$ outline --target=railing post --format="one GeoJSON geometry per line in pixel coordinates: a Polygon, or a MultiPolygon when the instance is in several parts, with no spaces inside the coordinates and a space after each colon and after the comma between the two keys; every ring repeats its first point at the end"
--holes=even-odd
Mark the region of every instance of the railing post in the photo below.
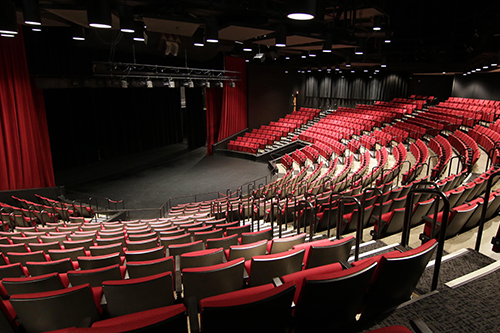
{"type": "Polygon", "coordinates": [[[484,230],[484,226],[487,210],[493,179],[499,176],[500,174],[500,170],[499,170],[489,176],[488,179],[486,190],[484,197],[484,203],[482,208],[481,217],[479,222],[477,239],[476,240],[475,249],[478,253],[480,250],[480,248],[482,236],[484,230]]]}
{"type": "MultiPolygon", "coordinates": [[[[444,206],[443,209],[443,218],[442,218],[437,251],[436,255],[434,272],[432,281],[431,290],[432,291],[436,290],[439,276],[439,273],[446,235],[450,207],[448,199],[444,193],[436,187],[434,188],[413,188],[413,187],[420,185],[416,183],[409,192],[405,210],[404,223],[401,244],[404,248],[408,246],[411,223],[410,222],[410,217],[413,206],[413,198],[415,193],[433,193],[442,198],[444,206]]],[[[422,182],[427,183],[433,184],[430,182],[422,182]]]]}

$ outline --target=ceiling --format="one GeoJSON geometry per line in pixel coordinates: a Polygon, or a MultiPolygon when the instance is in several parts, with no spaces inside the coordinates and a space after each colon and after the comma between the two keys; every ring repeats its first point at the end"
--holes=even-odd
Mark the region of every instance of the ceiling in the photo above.
{"type": "MultiPolygon", "coordinates": [[[[220,43],[217,50],[264,64],[273,64],[292,69],[305,68],[345,67],[346,61],[361,69],[376,69],[385,61],[388,70],[418,73],[465,72],[496,61],[499,54],[500,24],[500,2],[474,1],[462,6],[455,2],[439,0],[371,1],[355,0],[317,0],[316,19],[309,21],[294,21],[285,17],[294,1],[274,0],[213,0],[209,1],[193,0],[148,0],[140,1],[110,0],[113,16],[113,30],[120,27],[119,6],[132,7],[136,21],[144,21],[150,40],[160,43],[168,41],[177,43],[179,56],[186,54],[200,60],[215,56],[212,45],[209,53],[200,48],[192,47],[194,35],[198,29],[205,29],[208,18],[217,19],[220,43]],[[286,28],[287,47],[275,48],[275,32],[280,24],[286,28]],[[332,52],[323,54],[322,50],[328,31],[333,35],[332,52]],[[373,31],[374,17],[380,17],[383,23],[381,31],[373,31]],[[364,43],[364,55],[355,55],[354,51],[360,43],[364,43]],[[253,45],[253,52],[244,52],[242,43],[253,45]],[[256,52],[265,54],[264,58],[252,60],[256,52]],[[383,41],[388,34],[391,38],[391,44],[383,41]],[[310,53],[317,54],[311,58],[310,53]]],[[[87,26],[86,0],[39,0],[42,14],[42,27],[66,27],[78,25],[93,29],[87,26]]],[[[23,23],[22,0],[15,0],[19,23],[23,23]]],[[[164,48],[156,46],[150,52],[164,52],[164,48]]],[[[88,42],[87,47],[98,47],[88,42]]]]}

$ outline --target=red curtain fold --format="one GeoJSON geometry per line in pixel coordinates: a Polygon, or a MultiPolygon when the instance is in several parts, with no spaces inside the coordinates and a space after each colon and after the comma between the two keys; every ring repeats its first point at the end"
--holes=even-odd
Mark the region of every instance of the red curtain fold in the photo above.
{"type": "Polygon", "coordinates": [[[239,74],[233,73],[226,73],[227,76],[237,76],[242,79],[239,81],[235,81],[235,88],[231,87],[226,80],[223,89],[215,88],[210,88],[205,90],[207,115],[207,155],[212,154],[212,145],[248,127],[247,114],[247,96],[246,73],[246,65],[244,59],[231,57],[225,57],[225,70],[239,72],[239,74]]]}
{"type": "Polygon", "coordinates": [[[206,104],[207,116],[207,155],[212,155],[212,145],[216,143],[218,136],[222,106],[222,89],[214,88],[207,88],[205,91],[206,104]]]}
{"type": "Polygon", "coordinates": [[[53,171],[49,137],[42,92],[31,85],[27,65],[22,32],[16,38],[0,38],[0,160],[0,190],[9,190],[29,188],[48,187],[55,185],[53,171]]]}
{"type": "MultiPolygon", "coordinates": [[[[219,130],[218,141],[222,140],[246,128],[247,128],[247,91],[246,68],[245,59],[226,56],[225,59],[225,71],[235,71],[241,73],[235,75],[240,76],[241,81],[235,81],[235,87],[233,88],[225,84],[223,92],[223,103],[221,115],[221,122],[219,130]]],[[[227,76],[234,76],[234,73],[226,73],[227,76]]]]}

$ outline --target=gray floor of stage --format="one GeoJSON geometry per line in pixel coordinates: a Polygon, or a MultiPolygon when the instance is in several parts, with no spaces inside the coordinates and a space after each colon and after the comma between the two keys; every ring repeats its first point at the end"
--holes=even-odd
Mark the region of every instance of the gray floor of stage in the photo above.
{"type": "MultiPolygon", "coordinates": [[[[66,197],[71,198],[71,191],[82,192],[97,196],[110,198],[114,200],[123,199],[127,209],[148,208],[158,208],[171,198],[209,192],[218,192],[226,193],[227,189],[235,190],[241,185],[270,174],[267,164],[233,157],[219,156],[206,156],[206,146],[190,151],[185,144],[176,144],[156,150],[135,155],[122,157],[55,173],[57,185],[64,185],[68,192],[66,197]]],[[[264,181],[259,179],[257,185],[264,181]]]]}

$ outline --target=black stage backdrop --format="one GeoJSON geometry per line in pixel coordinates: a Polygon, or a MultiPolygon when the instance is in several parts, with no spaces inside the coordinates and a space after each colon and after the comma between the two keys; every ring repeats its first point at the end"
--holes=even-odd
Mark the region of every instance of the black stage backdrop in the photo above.
{"type": "Polygon", "coordinates": [[[182,142],[183,138],[181,115],[181,105],[179,88],[171,89],[114,89],[108,88],[88,89],[45,89],[44,94],[54,169],[59,170],[78,165],[82,165],[110,158],[144,151],[161,147],[170,144],[182,142]]]}

